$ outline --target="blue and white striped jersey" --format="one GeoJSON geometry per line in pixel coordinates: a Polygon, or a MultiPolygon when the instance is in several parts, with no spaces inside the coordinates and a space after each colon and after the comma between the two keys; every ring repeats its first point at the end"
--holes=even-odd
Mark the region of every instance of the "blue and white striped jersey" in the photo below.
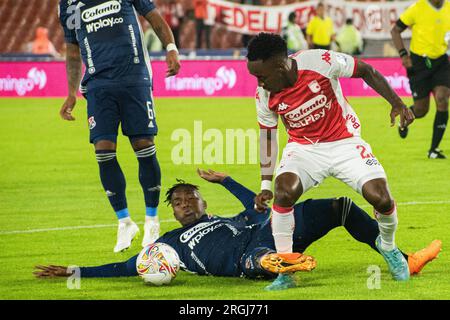
{"type": "Polygon", "coordinates": [[[152,0],[60,0],[59,7],[59,18],[65,33],[65,42],[79,45],[82,59],[86,69],[81,85],[81,91],[86,93],[86,90],[98,87],[151,85],[152,74],[149,57],[144,45],[142,29],[138,19],[138,14],[144,16],[156,8],[152,0]]]}

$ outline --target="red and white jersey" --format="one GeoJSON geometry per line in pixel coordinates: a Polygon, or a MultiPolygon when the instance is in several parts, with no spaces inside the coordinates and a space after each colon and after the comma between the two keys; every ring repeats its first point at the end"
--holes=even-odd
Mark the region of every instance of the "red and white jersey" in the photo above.
{"type": "Polygon", "coordinates": [[[355,74],[357,64],[356,59],[346,54],[323,50],[308,50],[298,52],[290,57],[296,60],[298,68],[298,78],[294,86],[272,95],[261,87],[257,87],[256,96],[257,116],[260,128],[277,128],[279,114],[289,134],[289,142],[295,141],[301,144],[309,144],[321,142],[329,142],[360,135],[360,122],[353,110],[343,95],[338,77],[350,77],[355,74]]]}

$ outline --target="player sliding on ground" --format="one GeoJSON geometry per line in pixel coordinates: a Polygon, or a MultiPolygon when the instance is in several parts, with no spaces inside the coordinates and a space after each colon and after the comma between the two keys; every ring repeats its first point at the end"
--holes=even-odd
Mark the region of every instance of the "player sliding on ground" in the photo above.
{"type": "MultiPolygon", "coordinates": [[[[268,201],[274,198],[272,209],[272,226],[276,249],[280,256],[292,253],[293,235],[297,221],[294,215],[294,205],[301,195],[324,180],[327,176],[333,176],[344,182],[358,192],[374,207],[381,235],[376,239],[376,245],[388,264],[392,276],[397,280],[409,280],[408,263],[395,245],[394,236],[397,225],[397,215],[395,202],[390,194],[384,169],[372,153],[371,147],[360,136],[360,121],[343,95],[338,78],[343,77],[361,78],[371,87],[391,104],[391,127],[395,124],[395,117],[399,115],[402,128],[413,122],[414,116],[388,84],[384,77],[371,66],[348,55],[325,50],[305,50],[288,57],[286,42],[278,35],[265,33],[261,33],[248,44],[248,71],[259,80],[256,95],[257,115],[260,128],[261,166],[262,190],[256,199],[256,204],[259,209],[265,208],[268,201]],[[278,149],[276,141],[278,116],[280,116],[289,136],[289,140],[276,173],[274,194],[271,187],[278,149]]],[[[279,277],[268,289],[279,289],[294,286],[292,279],[286,274],[279,277]]]]}
{"type": "MultiPolygon", "coordinates": [[[[157,241],[168,244],[176,250],[181,259],[181,269],[203,275],[228,276],[246,276],[250,278],[272,278],[281,272],[306,271],[312,270],[316,264],[315,260],[310,256],[298,254],[290,261],[274,256],[275,247],[270,224],[270,208],[259,214],[254,208],[255,194],[225,174],[212,171],[199,170],[199,175],[205,180],[222,185],[242,203],[245,209],[237,215],[230,218],[224,218],[207,214],[207,203],[202,197],[197,186],[182,182],[175,185],[166,193],[166,202],[171,204],[175,219],[183,226],[162,235],[157,241]]],[[[294,215],[296,222],[294,233],[295,237],[294,246],[295,251],[304,252],[308,246],[328,233],[332,229],[342,226],[357,240],[367,244],[378,252],[375,242],[379,232],[377,222],[348,198],[334,198],[336,199],[310,200],[294,205],[294,215]]],[[[105,277],[136,276],[136,255],[127,261],[92,267],[80,267],[80,277],[105,277]]],[[[441,249],[441,242],[436,239],[427,248],[410,255],[402,254],[408,261],[411,274],[419,273],[426,263],[435,258],[441,249]]],[[[38,277],[70,276],[66,266],[38,266],[34,274],[38,277]]]]}

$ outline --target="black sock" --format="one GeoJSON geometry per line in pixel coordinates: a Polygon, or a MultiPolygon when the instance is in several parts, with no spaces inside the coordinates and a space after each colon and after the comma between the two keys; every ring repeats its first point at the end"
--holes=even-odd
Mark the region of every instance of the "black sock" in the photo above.
{"type": "MultiPolygon", "coordinates": [[[[116,213],[128,207],[125,194],[126,184],[125,178],[116,157],[116,152],[113,150],[96,150],[96,156],[99,167],[101,181],[112,207],[116,213]]],[[[118,218],[122,218],[119,215],[118,218]]]]}
{"type": "Polygon", "coordinates": [[[344,201],[342,213],[342,224],[355,240],[368,244],[372,248],[377,251],[378,251],[375,245],[375,241],[379,234],[379,230],[377,221],[373,219],[362,209],[355,204],[348,198],[340,198],[345,199],[344,201]]]}
{"type": "Polygon", "coordinates": [[[156,210],[151,210],[150,208],[156,209],[159,203],[160,192],[161,186],[161,172],[159,164],[156,155],[156,147],[157,146],[153,145],[149,147],[135,152],[139,163],[139,178],[144,194],[145,202],[147,210],[147,216],[152,216],[156,215],[156,210]]]}
{"type": "Polygon", "coordinates": [[[449,116],[449,115],[448,111],[437,111],[436,113],[434,122],[433,127],[433,131],[432,142],[430,151],[437,149],[444,135],[448,120],[449,116]]]}

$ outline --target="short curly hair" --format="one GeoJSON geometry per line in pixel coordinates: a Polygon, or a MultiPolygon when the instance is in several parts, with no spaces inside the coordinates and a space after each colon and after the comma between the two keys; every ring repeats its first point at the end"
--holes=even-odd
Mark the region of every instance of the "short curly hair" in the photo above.
{"type": "Polygon", "coordinates": [[[195,185],[188,183],[181,179],[176,179],[177,183],[172,186],[166,193],[165,195],[166,197],[164,201],[167,205],[170,205],[173,193],[179,188],[185,188],[190,189],[194,191],[199,191],[199,187],[196,185],[195,185]]]}
{"type": "Polygon", "coordinates": [[[287,44],[285,40],[281,36],[277,34],[267,33],[261,32],[250,41],[247,47],[247,59],[250,61],[255,61],[260,60],[264,61],[270,58],[278,55],[282,55],[287,57],[288,53],[287,44]]]}

